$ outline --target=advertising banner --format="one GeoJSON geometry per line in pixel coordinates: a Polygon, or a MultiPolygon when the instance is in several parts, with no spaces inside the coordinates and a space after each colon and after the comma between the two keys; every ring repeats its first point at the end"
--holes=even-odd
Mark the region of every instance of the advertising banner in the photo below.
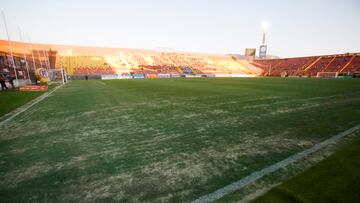
{"type": "Polygon", "coordinates": [[[104,80],[111,80],[118,79],[118,75],[114,74],[115,75],[101,75],[101,79],[104,80]]]}
{"type": "Polygon", "coordinates": [[[131,75],[133,79],[145,79],[146,78],[144,74],[133,74],[131,75]]]}
{"type": "Polygon", "coordinates": [[[158,75],[156,74],[146,74],[146,78],[158,78],[158,75]]]}
{"type": "Polygon", "coordinates": [[[101,75],[101,79],[103,80],[107,80],[122,79],[132,79],[132,76],[128,74],[110,74],[108,75],[101,75]]]}
{"type": "Polygon", "coordinates": [[[216,78],[217,77],[230,77],[230,75],[228,74],[214,74],[216,78]]]}
{"type": "Polygon", "coordinates": [[[171,76],[171,74],[158,74],[158,78],[170,78],[171,76]]]}
{"type": "Polygon", "coordinates": [[[18,89],[21,91],[46,91],[48,90],[48,86],[46,85],[30,85],[26,86],[23,86],[18,89]]]}

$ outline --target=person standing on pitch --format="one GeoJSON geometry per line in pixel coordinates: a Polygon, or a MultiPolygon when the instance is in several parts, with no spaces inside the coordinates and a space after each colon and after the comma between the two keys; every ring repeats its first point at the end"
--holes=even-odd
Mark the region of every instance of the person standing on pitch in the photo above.
{"type": "Polygon", "coordinates": [[[4,76],[0,73],[0,77],[1,89],[3,90],[8,89],[6,85],[4,76]]]}

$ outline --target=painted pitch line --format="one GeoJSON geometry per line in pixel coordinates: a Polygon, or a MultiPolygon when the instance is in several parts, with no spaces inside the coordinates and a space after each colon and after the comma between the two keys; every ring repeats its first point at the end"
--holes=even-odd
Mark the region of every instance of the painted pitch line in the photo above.
{"type": "Polygon", "coordinates": [[[216,201],[224,196],[242,188],[269,174],[274,172],[277,170],[287,166],[299,160],[304,158],[310,154],[315,152],[331,144],[335,143],[340,139],[355,132],[355,131],[360,130],[360,124],[353,127],[330,138],[318,144],[317,144],[310,148],[303,151],[297,153],[281,161],[262,169],[262,170],[254,172],[251,174],[237,181],[217,190],[212,193],[200,197],[191,203],[203,203],[216,201]]]}
{"type": "Polygon", "coordinates": [[[54,89],[49,92],[45,93],[31,101],[22,106],[7,114],[0,118],[0,120],[2,120],[2,118],[9,116],[6,120],[0,121],[0,127],[6,123],[20,114],[24,112],[36,104],[43,100],[50,95],[55,91],[61,87],[63,86],[61,85],[54,88],[54,89]],[[11,115],[10,117],[9,115],[11,115]]]}

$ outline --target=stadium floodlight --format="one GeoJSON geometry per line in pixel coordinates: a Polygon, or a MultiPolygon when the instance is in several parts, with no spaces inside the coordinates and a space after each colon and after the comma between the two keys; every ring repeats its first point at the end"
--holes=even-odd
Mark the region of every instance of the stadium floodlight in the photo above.
{"type": "Polygon", "coordinates": [[[262,44],[260,46],[259,53],[259,57],[263,59],[267,58],[266,57],[267,48],[266,41],[266,32],[269,28],[269,23],[266,21],[262,21],[261,24],[261,28],[263,33],[262,34],[262,44]]]}
{"type": "Polygon", "coordinates": [[[261,23],[261,27],[264,32],[268,30],[270,26],[268,22],[264,21],[261,23]]]}

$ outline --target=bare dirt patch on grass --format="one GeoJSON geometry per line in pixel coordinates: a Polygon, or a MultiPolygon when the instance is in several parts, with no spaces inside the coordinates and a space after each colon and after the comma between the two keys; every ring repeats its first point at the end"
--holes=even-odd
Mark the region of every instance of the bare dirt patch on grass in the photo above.
{"type": "MultiPolygon", "coordinates": [[[[145,201],[151,196],[152,201],[170,201],[174,198],[181,198],[196,191],[188,187],[200,186],[206,184],[212,177],[221,176],[223,172],[235,166],[242,167],[242,171],[250,171],[249,166],[237,164],[243,160],[254,155],[268,156],[267,154],[295,147],[305,147],[313,144],[313,142],[308,140],[300,140],[287,138],[289,132],[284,132],[283,134],[270,136],[263,138],[257,136],[249,135],[243,137],[243,142],[239,144],[228,145],[220,150],[219,148],[207,148],[195,153],[180,153],[161,161],[140,167],[136,170],[94,179],[87,183],[85,182],[74,189],[80,192],[81,196],[90,201],[95,201],[104,198],[109,198],[121,201],[128,201],[132,202],[141,201],[145,201]]],[[[111,154],[104,154],[103,157],[111,154]]]]}

